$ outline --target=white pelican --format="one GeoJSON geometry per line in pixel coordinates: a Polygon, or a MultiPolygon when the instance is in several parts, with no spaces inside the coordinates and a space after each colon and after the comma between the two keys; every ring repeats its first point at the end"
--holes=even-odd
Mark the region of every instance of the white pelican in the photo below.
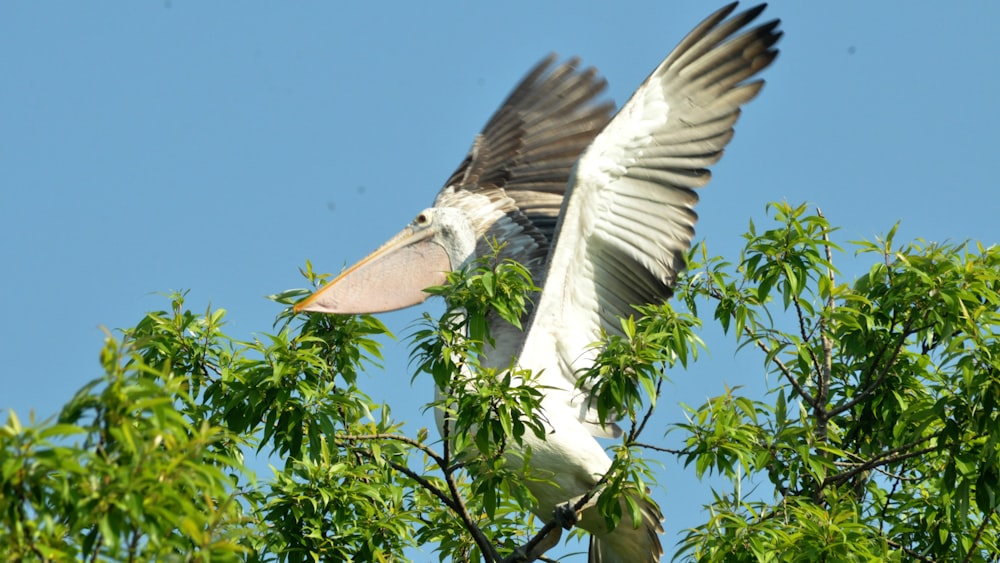
{"type": "MultiPolygon", "coordinates": [[[[575,389],[577,374],[594,360],[592,345],[604,332],[621,334],[617,318],[633,313],[631,305],[663,302],[669,296],[694,234],[696,191],[710,180],[709,166],[717,162],[730,139],[742,105],[756,96],[764,81],[750,79],[776,58],[777,19],[743,31],[764,10],[764,4],[732,16],[736,2],[714,13],[688,34],[608,123],[609,107],[596,99],[605,86],[592,69],[578,72],[575,60],[552,69],[553,58],[543,61],[519,84],[475,140],[470,153],[437,196],[433,207],[423,210],[401,233],[299,304],[294,310],[342,314],[375,313],[407,307],[426,300],[425,287],[444,284],[447,271],[462,268],[487,248],[483,241],[494,238],[507,244],[502,253],[528,266],[541,292],[523,333],[508,325],[490,327],[496,344],[482,365],[506,369],[515,357],[518,367],[533,370],[548,389],[541,403],[548,421],[545,441],[525,433],[524,445],[531,448],[531,470],[551,473],[551,482],[528,481],[538,502],[537,515],[548,521],[557,506],[586,494],[609,468],[610,458],[595,438],[618,430],[613,421],[599,421],[583,390],[575,389]]],[[[589,561],[629,563],[658,561],[663,552],[658,536],[662,531],[660,509],[650,501],[641,501],[642,522],[632,523],[627,512],[617,529],[609,531],[593,506],[583,508],[578,525],[592,534],[589,561]]]]}

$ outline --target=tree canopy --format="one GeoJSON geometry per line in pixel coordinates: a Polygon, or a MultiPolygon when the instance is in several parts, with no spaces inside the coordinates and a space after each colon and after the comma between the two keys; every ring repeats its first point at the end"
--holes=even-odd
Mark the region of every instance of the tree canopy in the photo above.
{"type": "MultiPolygon", "coordinates": [[[[411,344],[416,375],[429,374],[445,393],[427,406],[443,413],[443,436],[423,431],[408,435],[387,406],[374,403],[358,385],[358,373],[378,367],[384,325],[372,316],[293,315],[290,306],[309,290],[291,290],[271,296],[283,309],[270,332],[244,342],[224,333],[225,310],[189,311],[180,292],[169,296],[169,309],[148,313],[133,327],[108,334],[99,358],[102,376],[83,386],[55,419],[25,423],[12,411],[0,431],[0,549],[14,560],[406,561],[406,549],[420,546],[452,561],[506,561],[544,559],[560,528],[529,515],[533,500],[523,482],[533,477],[528,453],[525,472],[511,470],[504,458],[506,445],[540,429],[539,396],[545,390],[513,383],[531,373],[481,369],[475,359],[489,339],[485,317],[495,313],[516,324],[535,287],[520,264],[486,259],[433,290],[450,304],[442,318],[425,317],[411,344]],[[247,455],[264,455],[277,464],[272,475],[257,476],[243,464],[247,455]]],[[[822,213],[774,203],[766,231],[751,222],[742,254],[727,261],[697,246],[671,303],[639,309],[622,323],[624,337],[606,338],[588,376],[599,411],[621,416],[626,432],[608,446],[615,455],[612,469],[580,503],[596,502],[612,527],[622,518],[622,491],[644,491],[660,478],[646,456],[655,449],[677,458],[698,476],[716,475],[728,486],[714,488],[701,525],[682,533],[673,558],[686,561],[1000,561],[1000,413],[1000,248],[970,243],[895,242],[895,226],[880,240],[835,244],[822,213]],[[699,357],[699,323],[716,322],[739,343],[743,361],[770,374],[766,401],[719,385],[718,395],[698,406],[686,406],[667,429],[648,423],[666,377],[684,378],[684,368],[699,357]],[[841,279],[836,266],[846,259],[868,260],[868,271],[850,282],[841,279]],[[682,448],[667,449],[661,441],[665,431],[681,437],[682,448]]],[[[307,266],[303,274],[313,286],[327,279],[307,266]]]]}

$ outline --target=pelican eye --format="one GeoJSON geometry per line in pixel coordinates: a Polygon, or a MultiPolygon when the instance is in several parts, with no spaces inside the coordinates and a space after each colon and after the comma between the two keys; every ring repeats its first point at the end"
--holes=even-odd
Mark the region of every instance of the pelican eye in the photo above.
{"type": "Polygon", "coordinates": [[[415,223],[420,226],[424,226],[430,223],[430,217],[425,213],[420,213],[415,219],[415,223]]]}

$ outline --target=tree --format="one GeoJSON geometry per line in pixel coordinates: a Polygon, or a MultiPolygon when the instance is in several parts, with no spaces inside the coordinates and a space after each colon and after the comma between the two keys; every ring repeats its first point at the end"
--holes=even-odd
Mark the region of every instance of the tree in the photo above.
{"type": "MultiPolygon", "coordinates": [[[[539,476],[512,471],[503,460],[506,445],[538,429],[538,388],[511,386],[512,375],[477,369],[476,354],[489,339],[484,318],[493,311],[516,324],[533,287],[523,268],[507,261],[485,260],[436,289],[452,305],[440,319],[426,318],[413,343],[415,365],[449,392],[430,404],[446,421],[443,438],[405,434],[387,406],[374,404],[356,385],[359,371],[377,366],[383,325],[374,317],[295,316],[288,308],[279,315],[273,333],[243,343],[223,333],[223,309],[196,314],[184,308],[184,294],[170,295],[171,309],[147,314],[136,326],[108,336],[100,357],[104,376],[82,388],[55,420],[23,425],[13,412],[0,431],[0,549],[16,560],[99,560],[400,561],[409,546],[434,545],[442,559],[495,561],[539,558],[558,537],[557,521],[535,522],[524,480],[539,476]],[[243,466],[244,455],[257,453],[280,461],[273,477],[260,480],[243,466]]],[[[715,491],[703,525],[686,532],[675,558],[719,561],[998,560],[1000,471],[998,403],[1000,399],[1000,250],[967,244],[909,244],[896,248],[893,227],[883,241],[850,243],[861,256],[877,258],[867,273],[850,284],[839,281],[834,258],[843,256],[824,217],[782,204],[773,204],[774,226],[762,233],[751,223],[744,252],[733,265],[696,247],[673,304],[643,308],[622,323],[626,337],[606,339],[592,372],[598,409],[622,416],[627,430],[614,448],[615,464],[586,502],[597,502],[610,526],[621,519],[620,492],[642,490],[657,477],[642,457],[651,449],[664,449],[648,421],[665,374],[683,378],[682,368],[698,356],[698,312],[706,311],[777,378],[765,402],[725,389],[666,430],[682,435],[683,448],[669,451],[699,475],[721,474],[733,488],[715,491]]],[[[298,289],[271,297],[287,306],[307,293],[298,289]]],[[[304,274],[314,286],[324,280],[307,266],[304,274]]]]}
{"type": "Polygon", "coordinates": [[[729,392],[688,413],[690,422],[676,426],[688,435],[681,455],[700,475],[717,470],[733,482],[735,494],[717,494],[709,522],[686,535],[681,552],[686,556],[715,560],[853,560],[996,561],[1000,555],[1000,525],[996,514],[1000,481],[1000,415],[996,412],[1000,393],[999,335],[1000,248],[957,244],[912,243],[895,249],[893,227],[883,241],[852,243],[857,253],[878,258],[867,273],[850,285],[837,281],[829,226],[822,214],[806,215],[804,206],[772,205],[778,227],[758,234],[752,222],[745,250],[736,269],[718,259],[708,259],[687,280],[685,303],[695,311],[700,296],[715,304],[714,317],[745,346],[760,350],[765,367],[780,378],[770,403],[753,402],[729,392]],[[740,499],[740,486],[761,481],[773,486],[773,500],[740,499]]]}

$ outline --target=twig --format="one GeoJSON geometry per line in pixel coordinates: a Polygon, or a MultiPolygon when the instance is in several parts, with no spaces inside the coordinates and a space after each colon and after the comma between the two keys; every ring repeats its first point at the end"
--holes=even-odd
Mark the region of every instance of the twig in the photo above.
{"type": "Polygon", "coordinates": [[[907,555],[921,561],[928,562],[936,562],[934,558],[924,555],[889,538],[884,538],[888,545],[901,550],[907,555]]]}
{"type": "MultiPolygon", "coordinates": [[[[594,496],[604,485],[607,481],[611,473],[610,469],[584,494],[579,497],[571,507],[574,513],[579,513],[580,510],[589,503],[594,496]]],[[[529,554],[535,548],[552,532],[560,527],[555,518],[553,518],[542,527],[529,542],[524,545],[524,553],[529,554]]],[[[625,446],[630,447],[638,444],[629,442],[625,446]]],[[[616,462],[618,458],[616,454],[615,458],[616,462]]],[[[611,466],[614,467],[614,461],[611,466]]]]}
{"type": "Polygon", "coordinates": [[[458,514],[480,548],[482,554],[486,557],[488,562],[501,562],[500,556],[491,542],[485,536],[482,531],[474,521],[469,513],[466,505],[462,496],[458,490],[457,484],[454,478],[454,473],[450,471],[445,471],[445,480],[451,493],[454,497],[455,503],[454,511],[458,514]]]}
{"type": "Polygon", "coordinates": [[[438,454],[430,447],[415,439],[401,435],[376,433],[378,434],[343,434],[339,433],[334,436],[334,439],[354,442],[359,441],[367,441],[378,440],[395,441],[403,443],[413,447],[432,458],[438,466],[444,469],[444,465],[445,459],[438,454]]]}
{"type": "MultiPolygon", "coordinates": [[[[772,360],[778,366],[779,370],[785,377],[799,396],[811,407],[815,410],[817,403],[816,398],[809,394],[798,382],[788,367],[775,355],[772,360]]],[[[744,326],[744,330],[761,350],[767,355],[771,355],[771,350],[760,340],[753,337],[753,333],[749,327],[744,326]]]]}
{"type": "MultiPolygon", "coordinates": [[[[829,411],[828,416],[832,418],[851,409],[858,404],[866,400],[884,381],[890,372],[889,367],[891,367],[902,350],[907,337],[912,334],[909,328],[910,323],[905,324],[891,356],[885,364],[885,369],[882,370],[875,379],[853,398],[849,401],[829,411]]],[[[882,347],[873,359],[869,375],[875,371],[877,365],[880,363],[881,357],[887,347],[882,347]]]]}
{"type": "Polygon", "coordinates": [[[819,488],[825,488],[826,486],[838,484],[851,478],[859,473],[884,465],[913,457],[936,450],[938,446],[932,446],[915,451],[897,455],[919,444],[935,439],[940,436],[939,432],[892,449],[885,452],[873,459],[848,471],[834,475],[826,477],[821,484],[819,488]]]}
{"type": "Polygon", "coordinates": [[[554,519],[547,523],[526,543],[501,562],[504,563],[523,563],[538,560],[546,562],[554,562],[554,560],[544,556],[545,551],[555,546],[561,537],[561,531],[554,519]]]}
{"type": "Polygon", "coordinates": [[[801,336],[803,344],[808,352],[813,368],[817,374],[822,374],[819,362],[812,348],[808,344],[810,341],[811,337],[806,329],[805,318],[798,296],[792,293],[792,301],[795,308],[801,336]]]}
{"type": "MultiPolygon", "coordinates": [[[[460,517],[465,527],[472,535],[477,545],[488,562],[497,562],[502,560],[493,545],[474,521],[469,513],[459,492],[451,472],[445,471],[445,480],[448,485],[450,496],[417,472],[402,464],[383,458],[389,466],[413,480],[436,497],[460,517]]],[[[370,435],[338,435],[333,438],[351,441],[360,441],[382,439],[399,441],[417,448],[431,456],[441,468],[439,461],[443,461],[435,452],[420,442],[407,437],[382,434],[370,435]]],[[[366,451],[361,453],[374,459],[374,454],[366,451]]]]}
{"type": "MultiPolygon", "coordinates": [[[[897,481],[917,481],[917,478],[906,477],[902,475],[891,473],[883,469],[877,467],[872,469],[880,473],[885,476],[897,481]]],[[[847,468],[848,467],[853,468],[862,466],[864,462],[850,462],[834,461],[833,463],[835,466],[847,468]]]]}
{"type": "Polygon", "coordinates": [[[978,528],[974,539],[962,563],[968,563],[972,560],[973,556],[976,551],[975,547],[981,540],[982,536],[996,509],[991,509],[985,514],[982,522],[978,528]]]}
{"type": "MultiPolygon", "coordinates": [[[[633,426],[629,434],[627,442],[633,443],[642,432],[651,416],[654,409],[653,403],[651,402],[638,426],[633,425],[633,426]]],[[[663,380],[662,378],[657,381],[655,389],[655,397],[659,398],[663,380]]]]}
{"type": "Polygon", "coordinates": [[[685,451],[679,450],[657,446],[645,443],[633,442],[632,445],[643,448],[655,451],[677,455],[683,455],[685,451]]]}
{"type": "MultiPolygon", "coordinates": [[[[823,364],[822,369],[817,368],[820,379],[817,386],[817,431],[820,439],[825,443],[827,436],[827,423],[833,415],[825,408],[829,395],[832,376],[833,352],[833,341],[826,329],[826,315],[820,315],[819,322],[819,331],[823,353],[823,364]]],[[[832,316],[835,309],[836,303],[833,296],[835,280],[832,263],[833,259],[828,230],[824,229],[823,234],[824,247],[828,265],[827,274],[830,285],[830,291],[826,303],[827,313],[832,316]]],[[[821,210],[817,208],[817,214],[820,218],[826,219],[821,210]]]]}

